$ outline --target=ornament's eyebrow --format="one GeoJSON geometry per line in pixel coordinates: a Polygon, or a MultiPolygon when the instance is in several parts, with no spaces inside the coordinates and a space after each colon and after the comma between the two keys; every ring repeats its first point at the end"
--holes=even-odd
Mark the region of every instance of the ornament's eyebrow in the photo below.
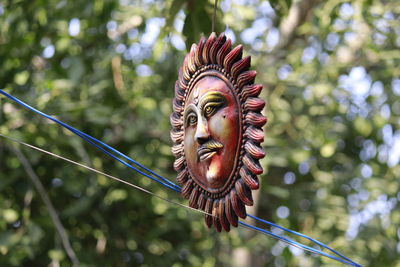
{"type": "Polygon", "coordinates": [[[226,100],[223,94],[219,92],[210,92],[201,97],[199,105],[199,109],[202,110],[205,105],[210,102],[225,103],[226,101],[226,100]]]}

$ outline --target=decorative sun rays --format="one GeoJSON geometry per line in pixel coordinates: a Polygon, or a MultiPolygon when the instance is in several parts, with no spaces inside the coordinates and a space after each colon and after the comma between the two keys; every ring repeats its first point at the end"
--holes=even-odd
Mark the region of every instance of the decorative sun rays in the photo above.
{"type": "Polygon", "coordinates": [[[172,125],[171,138],[173,142],[172,152],[176,158],[174,168],[178,172],[177,181],[183,186],[182,195],[189,200],[190,206],[204,211],[214,216],[205,215],[205,220],[208,227],[212,225],[219,231],[223,230],[230,231],[230,225],[238,227],[238,217],[246,218],[246,205],[250,207],[253,203],[251,190],[259,189],[259,181],[257,175],[262,174],[263,170],[258,161],[266,155],[260,144],[264,141],[263,125],[268,121],[261,113],[266,102],[258,97],[262,89],[262,85],[254,84],[256,71],[250,69],[250,55],[242,59],[242,44],[232,49],[231,40],[226,38],[223,32],[218,38],[213,32],[207,40],[203,37],[198,44],[193,44],[190,51],[185,57],[183,65],[179,71],[179,77],[175,85],[175,97],[173,101],[173,112],[170,119],[172,125]],[[211,192],[200,185],[191,173],[185,157],[184,144],[184,123],[183,116],[187,99],[194,85],[199,77],[207,76],[211,71],[213,76],[217,76],[229,83],[235,97],[239,105],[240,136],[238,153],[235,157],[234,168],[231,172],[224,187],[216,193],[211,192]]]}

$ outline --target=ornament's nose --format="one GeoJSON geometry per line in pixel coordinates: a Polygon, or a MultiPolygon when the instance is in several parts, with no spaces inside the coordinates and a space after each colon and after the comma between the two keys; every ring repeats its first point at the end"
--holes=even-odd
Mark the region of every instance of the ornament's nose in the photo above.
{"type": "Polygon", "coordinates": [[[208,129],[207,121],[203,118],[200,117],[197,123],[196,131],[195,134],[195,138],[196,140],[200,145],[203,144],[210,139],[210,135],[208,129]]]}

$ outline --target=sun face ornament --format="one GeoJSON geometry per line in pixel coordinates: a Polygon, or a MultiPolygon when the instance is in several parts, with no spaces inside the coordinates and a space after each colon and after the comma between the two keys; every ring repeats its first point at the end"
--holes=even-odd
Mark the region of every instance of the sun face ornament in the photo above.
{"type": "Polygon", "coordinates": [[[175,85],[175,97],[173,101],[173,112],[170,119],[172,125],[171,136],[173,143],[172,151],[175,157],[174,168],[178,172],[177,181],[182,187],[182,194],[184,198],[189,199],[189,206],[202,210],[211,215],[205,215],[205,221],[208,227],[214,226],[218,231],[224,230],[229,231],[231,226],[238,227],[238,217],[246,218],[246,206],[253,206],[252,190],[259,189],[259,181],[257,175],[264,173],[259,161],[265,154],[260,144],[265,139],[262,128],[267,121],[261,112],[266,103],[258,97],[262,89],[262,85],[254,84],[256,71],[250,69],[250,56],[242,58],[242,45],[231,49],[231,41],[223,33],[218,37],[213,32],[207,40],[203,37],[198,44],[193,44],[190,51],[186,56],[183,65],[179,71],[179,77],[175,85]]]}

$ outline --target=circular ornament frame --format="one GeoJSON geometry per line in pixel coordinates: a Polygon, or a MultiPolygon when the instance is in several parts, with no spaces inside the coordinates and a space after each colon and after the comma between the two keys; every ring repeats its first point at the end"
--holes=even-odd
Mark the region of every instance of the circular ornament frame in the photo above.
{"type": "Polygon", "coordinates": [[[250,56],[242,58],[242,44],[232,49],[232,42],[222,32],[218,37],[213,32],[207,40],[203,37],[198,44],[193,44],[190,51],[185,58],[175,85],[175,96],[173,100],[173,112],[170,117],[172,127],[171,136],[173,143],[172,152],[176,158],[173,168],[178,172],[177,181],[182,187],[182,194],[184,198],[189,199],[189,206],[204,211],[212,216],[205,214],[205,222],[209,228],[213,225],[219,231],[224,230],[229,231],[231,226],[238,227],[238,218],[246,218],[246,206],[253,206],[252,190],[259,189],[258,175],[264,173],[259,161],[266,154],[260,144],[264,141],[264,134],[262,128],[266,123],[268,119],[261,114],[266,102],[258,97],[263,87],[254,83],[256,71],[250,69],[250,56]],[[184,113],[188,97],[197,81],[208,76],[213,76],[225,82],[232,92],[238,104],[239,124],[239,139],[233,167],[224,185],[217,189],[208,188],[192,175],[185,156],[184,145],[185,138],[184,113]]]}

